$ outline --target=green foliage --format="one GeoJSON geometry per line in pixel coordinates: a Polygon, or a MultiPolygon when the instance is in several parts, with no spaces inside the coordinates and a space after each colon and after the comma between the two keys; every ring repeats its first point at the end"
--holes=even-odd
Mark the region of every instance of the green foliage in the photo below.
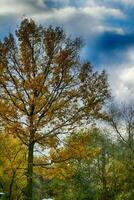
{"type": "Polygon", "coordinates": [[[1,160],[0,169],[0,191],[7,193],[2,197],[5,199],[11,199],[17,200],[18,198],[21,199],[20,197],[22,192],[22,190],[26,183],[26,178],[24,175],[25,170],[26,166],[26,150],[20,141],[16,138],[15,138],[11,135],[9,135],[5,133],[1,133],[0,136],[0,162],[1,160]]]}

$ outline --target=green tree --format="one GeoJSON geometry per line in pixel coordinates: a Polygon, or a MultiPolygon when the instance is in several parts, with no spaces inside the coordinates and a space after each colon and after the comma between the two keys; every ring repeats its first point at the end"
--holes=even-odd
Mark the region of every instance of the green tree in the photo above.
{"type": "Polygon", "coordinates": [[[47,195],[48,193],[48,197],[52,197],[56,200],[64,200],[62,199],[71,200],[69,199],[75,200],[80,199],[78,200],[92,199],[96,200],[97,198],[97,189],[95,183],[92,178],[91,166],[93,163],[93,161],[100,152],[100,148],[92,146],[92,139],[90,133],[92,131],[81,131],[73,133],[69,136],[66,137],[64,141],[64,147],[61,147],[57,149],[55,149],[52,155],[55,162],[54,164],[45,170],[43,170],[43,174],[44,179],[48,180],[45,189],[47,195]]]}
{"type": "Polygon", "coordinates": [[[1,161],[0,170],[0,183],[1,188],[0,191],[4,192],[6,194],[5,197],[6,199],[11,200],[18,200],[22,199],[22,191],[26,184],[26,178],[24,174],[25,174],[26,164],[26,149],[22,143],[17,139],[19,138],[15,138],[11,135],[6,134],[8,133],[1,133],[0,136],[0,157],[1,161]]]}

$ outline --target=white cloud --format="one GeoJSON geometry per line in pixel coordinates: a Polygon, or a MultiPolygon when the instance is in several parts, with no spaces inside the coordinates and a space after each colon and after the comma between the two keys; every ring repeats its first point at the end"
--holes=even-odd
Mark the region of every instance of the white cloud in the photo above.
{"type": "Polygon", "coordinates": [[[117,67],[112,66],[112,69],[109,69],[109,76],[110,83],[112,90],[113,96],[118,100],[123,101],[127,101],[134,100],[134,49],[129,49],[125,56],[127,58],[125,63],[120,65],[115,66],[117,67]]]}
{"type": "Polygon", "coordinates": [[[113,0],[113,2],[122,3],[120,4],[128,5],[129,6],[134,5],[134,0],[113,0]]]}
{"type": "Polygon", "coordinates": [[[45,18],[43,19],[53,19],[51,18],[58,19],[56,18],[60,19],[60,18],[64,20],[64,19],[68,18],[69,19],[72,17],[78,17],[78,15],[83,15],[84,18],[84,16],[91,17],[93,19],[94,17],[94,20],[97,19],[101,20],[104,19],[109,16],[111,17],[124,18],[126,17],[120,10],[111,8],[100,7],[96,6],[98,7],[82,7],[78,8],[72,7],[67,7],[59,9],[53,9],[48,11],[50,12],[46,13],[42,12],[43,13],[38,13],[38,12],[34,14],[33,12],[33,16],[35,16],[39,19],[38,20],[45,18]]]}
{"type": "Polygon", "coordinates": [[[31,14],[37,12],[43,11],[45,7],[45,3],[44,5],[43,0],[22,0],[24,1],[18,0],[1,0],[0,3],[0,16],[5,16],[5,17],[9,16],[10,18],[10,15],[16,15],[16,17],[21,16],[25,14],[31,14]]]}
{"type": "MultiPolygon", "coordinates": [[[[93,6],[86,6],[77,8],[75,7],[71,7],[67,6],[69,1],[70,0],[66,0],[65,6],[63,8],[55,9],[50,9],[49,12],[49,17],[57,17],[57,14],[59,17],[62,13],[62,17],[64,17],[64,15],[63,15],[64,13],[66,18],[67,14],[69,18],[70,14],[83,14],[96,18],[103,18],[107,16],[110,16],[119,18],[123,18],[126,16],[122,12],[121,10],[113,8],[108,8],[104,6],[98,6],[97,4],[93,6]]],[[[0,15],[17,14],[15,15],[30,14],[32,15],[36,14],[42,18],[43,13],[44,14],[44,18],[46,18],[47,13],[43,12],[45,11],[45,2],[42,0],[22,0],[24,1],[18,0],[1,0],[0,4],[0,15]]],[[[60,0],[53,0],[53,2],[60,2],[60,0]]]]}
{"type": "Polygon", "coordinates": [[[93,7],[88,7],[82,8],[82,11],[88,15],[91,15],[92,17],[99,18],[103,18],[107,16],[115,17],[120,18],[124,18],[126,17],[124,13],[122,13],[122,11],[118,9],[110,8],[108,8],[104,6],[91,6],[93,7]]]}
{"type": "Polygon", "coordinates": [[[93,5],[97,5],[100,4],[98,5],[108,4],[106,5],[114,3],[118,3],[128,6],[126,5],[130,6],[134,5],[134,0],[86,0],[82,2],[86,5],[95,6],[93,5]]]}
{"type": "Polygon", "coordinates": [[[125,33],[123,29],[119,27],[118,29],[118,27],[114,27],[108,26],[99,25],[95,27],[95,31],[99,33],[108,32],[114,32],[121,35],[124,35],[125,33]]]}
{"type": "Polygon", "coordinates": [[[98,0],[86,0],[82,2],[85,4],[83,5],[88,6],[95,6],[101,3],[100,0],[96,1],[98,0]]]}
{"type": "Polygon", "coordinates": [[[113,72],[114,77],[112,83],[111,83],[113,91],[113,95],[118,99],[123,100],[131,100],[129,99],[134,98],[134,78],[133,80],[134,74],[134,67],[130,68],[129,67],[122,69],[118,69],[117,71],[113,72]]]}
{"type": "MultiPolygon", "coordinates": [[[[97,1],[93,0],[88,0],[82,1],[84,0],[79,0],[79,2],[85,2],[80,4],[81,6],[76,7],[74,6],[69,6],[69,4],[70,0],[65,0],[64,3],[64,7],[57,8],[48,8],[46,4],[45,6],[45,1],[41,0],[0,0],[0,16],[2,17],[9,18],[9,22],[11,17],[13,17],[18,20],[19,19],[24,15],[28,17],[32,18],[37,21],[42,23],[49,24],[64,25],[64,26],[68,32],[69,31],[72,35],[72,33],[76,33],[84,38],[89,37],[89,35],[95,34],[99,34],[100,32],[109,31],[116,32],[122,34],[123,34],[124,31],[119,27],[114,27],[113,25],[109,25],[104,22],[108,17],[113,18],[117,18],[123,19],[126,17],[125,15],[121,10],[113,8],[108,8],[103,5],[97,4],[97,1]]],[[[63,3],[63,1],[61,0],[52,0],[51,3],[54,2],[59,2],[63,3]]]]}
{"type": "Polygon", "coordinates": [[[126,16],[120,10],[111,8],[105,8],[104,6],[81,7],[78,8],[74,7],[68,7],[70,6],[58,9],[52,9],[45,12],[41,12],[39,13],[37,12],[33,14],[28,15],[38,21],[45,22],[52,24],[56,24],[60,25],[63,24],[66,29],[66,30],[70,30],[70,32],[76,33],[80,35],[85,38],[88,37],[93,34],[99,34],[100,32],[109,31],[116,32],[120,34],[123,34],[124,32],[122,28],[118,27],[111,26],[107,24],[106,25],[104,21],[109,17],[112,18],[119,18],[124,19],[126,16]]]}

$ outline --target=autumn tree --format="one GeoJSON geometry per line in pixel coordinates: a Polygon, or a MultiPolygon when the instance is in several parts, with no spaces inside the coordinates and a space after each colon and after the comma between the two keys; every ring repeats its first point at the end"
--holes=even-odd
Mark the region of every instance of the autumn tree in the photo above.
{"type": "Polygon", "coordinates": [[[18,138],[14,138],[13,135],[8,135],[8,133],[0,133],[0,178],[0,191],[3,191],[6,195],[6,199],[11,200],[17,200],[22,199],[22,193],[23,189],[26,184],[25,170],[26,166],[26,148],[18,138]]]}
{"type": "Polygon", "coordinates": [[[101,109],[106,99],[109,95],[107,81],[107,77],[104,71],[102,73],[94,72],[89,62],[81,63],[79,54],[81,47],[81,41],[79,38],[73,39],[67,37],[62,28],[58,27],[53,27],[43,28],[42,26],[38,25],[32,20],[24,19],[16,31],[16,35],[9,34],[0,44],[0,88],[1,92],[0,97],[0,115],[1,123],[9,133],[14,133],[27,147],[27,164],[27,181],[26,200],[32,200],[33,176],[34,148],[36,144],[47,147],[50,147],[59,143],[58,136],[71,130],[80,125],[93,117],[99,118],[103,116],[101,109]]]}

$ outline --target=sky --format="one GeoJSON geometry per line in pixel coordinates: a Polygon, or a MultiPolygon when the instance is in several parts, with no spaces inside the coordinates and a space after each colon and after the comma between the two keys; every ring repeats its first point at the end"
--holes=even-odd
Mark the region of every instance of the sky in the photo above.
{"type": "Polygon", "coordinates": [[[97,70],[105,69],[109,76],[109,83],[111,88],[112,94],[116,100],[124,101],[133,100],[134,98],[134,13],[134,0],[0,0],[0,39],[2,40],[7,34],[11,32],[13,33],[22,18],[27,17],[33,18],[36,22],[41,24],[45,26],[52,25],[58,25],[63,26],[68,35],[72,37],[81,37],[83,40],[85,45],[81,52],[81,56],[83,60],[89,60],[94,68],[97,70]]]}

